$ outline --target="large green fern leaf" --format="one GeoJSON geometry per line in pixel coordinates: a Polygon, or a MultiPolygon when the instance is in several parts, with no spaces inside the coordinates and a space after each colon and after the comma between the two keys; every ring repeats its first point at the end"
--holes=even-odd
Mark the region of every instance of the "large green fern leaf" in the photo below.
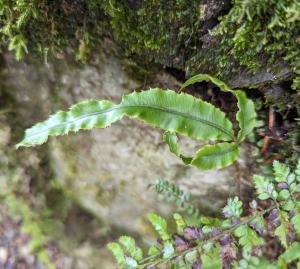
{"type": "Polygon", "coordinates": [[[226,117],[224,113],[210,104],[187,94],[178,94],[170,90],[166,91],[159,89],[151,89],[147,91],[137,92],[124,96],[120,104],[116,105],[108,101],[99,101],[93,100],[80,103],[74,106],[67,112],[59,112],[52,116],[47,120],[34,126],[26,131],[25,138],[16,146],[32,146],[41,144],[47,141],[49,136],[53,136],[64,135],[71,131],[77,131],[81,129],[104,128],[109,126],[114,122],[120,119],[125,115],[142,120],[151,125],[169,131],[177,133],[197,139],[231,141],[234,139],[234,134],[232,124],[226,117]]]}
{"type": "Polygon", "coordinates": [[[224,113],[217,108],[210,104],[187,94],[178,94],[173,91],[168,90],[166,91],[159,89],[152,89],[147,91],[137,92],[124,96],[120,105],[128,116],[138,118],[151,125],[167,131],[178,133],[195,139],[204,140],[217,140],[230,141],[234,139],[232,124],[226,117],[224,113]]]}

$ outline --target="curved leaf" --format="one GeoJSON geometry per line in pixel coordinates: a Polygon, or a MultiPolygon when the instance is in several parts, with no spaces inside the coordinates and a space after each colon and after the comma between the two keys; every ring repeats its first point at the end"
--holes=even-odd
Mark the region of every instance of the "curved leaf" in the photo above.
{"type": "Polygon", "coordinates": [[[107,246],[108,249],[111,250],[119,265],[124,266],[126,266],[126,259],[125,254],[123,250],[119,244],[114,242],[112,243],[108,243],[107,246]]]}
{"type": "Polygon", "coordinates": [[[163,241],[166,241],[171,240],[171,236],[168,231],[167,228],[167,221],[163,218],[160,216],[153,213],[149,213],[148,216],[148,218],[152,225],[163,241]]]}
{"type": "Polygon", "coordinates": [[[170,90],[166,91],[159,89],[151,89],[147,91],[137,92],[124,96],[120,104],[116,105],[108,101],[101,101],[93,100],[80,103],[74,106],[67,112],[59,112],[52,116],[47,120],[34,126],[26,131],[25,138],[16,147],[40,145],[45,142],[49,136],[53,136],[64,135],[71,131],[75,132],[81,129],[104,128],[109,126],[114,122],[120,119],[125,115],[135,118],[138,118],[151,125],[168,131],[175,132],[197,139],[217,140],[230,141],[234,139],[232,124],[226,117],[224,113],[210,104],[187,94],[178,94],[170,90]]]}
{"type": "Polygon", "coordinates": [[[238,101],[237,105],[238,105],[239,110],[237,113],[236,118],[239,123],[240,129],[238,135],[238,139],[240,142],[244,140],[246,136],[250,134],[257,125],[256,114],[255,107],[253,101],[247,98],[246,94],[242,91],[238,90],[234,91],[233,91],[238,101]]]}
{"type": "Polygon", "coordinates": [[[163,136],[163,138],[164,142],[168,144],[170,151],[176,155],[176,156],[180,156],[181,155],[181,151],[178,144],[178,139],[176,134],[174,133],[169,132],[165,132],[163,136]]]}
{"type": "Polygon", "coordinates": [[[224,168],[232,163],[238,158],[239,154],[239,150],[238,146],[234,143],[220,143],[213,145],[208,145],[199,150],[193,158],[182,155],[178,144],[178,140],[176,134],[168,132],[164,133],[164,140],[169,146],[171,152],[177,156],[181,158],[184,164],[189,165],[190,164],[204,170],[215,168],[224,168]]]}
{"type": "Polygon", "coordinates": [[[170,151],[176,155],[176,156],[181,158],[185,165],[189,165],[191,162],[193,158],[192,157],[188,157],[181,154],[181,152],[180,148],[178,144],[178,139],[176,134],[174,133],[169,132],[165,132],[163,138],[164,142],[168,144],[170,151]]]}
{"type": "Polygon", "coordinates": [[[210,104],[200,99],[197,99],[190,95],[182,93],[178,94],[173,91],[168,90],[166,91],[159,89],[152,89],[145,91],[137,92],[124,96],[120,105],[128,116],[138,118],[151,125],[167,131],[178,133],[195,139],[212,140],[217,140],[230,141],[234,139],[232,124],[225,116],[225,114],[217,108],[210,104]]]}
{"type": "Polygon", "coordinates": [[[217,86],[223,91],[233,93],[237,99],[238,105],[239,110],[236,116],[236,118],[239,123],[240,130],[238,134],[238,140],[243,141],[247,135],[249,135],[255,127],[257,123],[256,120],[256,113],[254,104],[252,100],[248,99],[246,95],[243,91],[239,90],[232,90],[227,84],[220,80],[216,78],[206,74],[201,74],[193,76],[189,79],[182,85],[181,90],[186,87],[192,84],[199,82],[205,81],[209,81],[213,83],[217,86]]]}
{"type": "Polygon", "coordinates": [[[49,117],[49,119],[41,123],[36,124],[31,128],[26,130],[25,137],[16,147],[28,147],[42,144],[47,141],[49,136],[54,136],[65,135],[72,131],[72,132],[76,132],[81,129],[104,128],[110,126],[114,122],[122,118],[124,113],[118,109],[116,110],[114,104],[108,101],[87,100],[72,106],[68,112],[60,111],[49,117]]]}
{"type": "Polygon", "coordinates": [[[193,84],[205,81],[207,82],[211,82],[215,84],[217,86],[223,91],[233,92],[231,91],[233,91],[227,84],[220,80],[212,76],[205,74],[199,74],[190,78],[185,82],[182,85],[180,90],[181,90],[193,84]]]}
{"type": "Polygon", "coordinates": [[[196,153],[191,163],[192,165],[204,170],[219,168],[223,168],[229,165],[235,161],[238,158],[239,154],[239,148],[237,144],[233,143],[217,143],[219,144],[211,145],[207,145],[205,146],[196,153]]]}

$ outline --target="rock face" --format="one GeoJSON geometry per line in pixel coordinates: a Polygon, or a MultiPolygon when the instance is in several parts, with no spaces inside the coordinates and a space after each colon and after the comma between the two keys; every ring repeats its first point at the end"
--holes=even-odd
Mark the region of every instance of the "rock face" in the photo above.
{"type": "MultiPolygon", "coordinates": [[[[109,128],[72,134],[66,137],[53,138],[44,146],[40,147],[48,157],[48,165],[60,186],[68,191],[79,205],[101,220],[103,227],[109,228],[114,227],[123,232],[137,235],[146,234],[145,240],[151,239],[152,235],[145,216],[151,211],[164,215],[169,215],[173,208],[165,203],[147,187],[158,178],[162,178],[175,182],[192,193],[195,198],[195,204],[201,209],[214,209],[220,207],[228,196],[236,192],[235,183],[236,168],[233,166],[222,170],[200,171],[193,167],[184,166],[180,160],[169,152],[167,146],[162,143],[162,132],[135,120],[125,119],[109,128]]],[[[17,130],[21,130],[45,118],[58,109],[66,109],[74,103],[90,98],[107,99],[118,102],[123,94],[142,87],[137,82],[129,78],[118,60],[110,54],[103,54],[103,58],[95,59],[93,64],[82,66],[74,66],[67,62],[54,62],[47,65],[33,61],[26,63],[17,63],[9,56],[5,59],[6,65],[1,74],[3,81],[3,89],[9,89],[15,103],[17,130]]],[[[157,76],[155,84],[170,88],[178,88],[179,84],[174,77],[162,72],[157,76]]],[[[201,146],[197,143],[186,138],[180,140],[185,152],[194,152],[201,146]]],[[[105,250],[101,250],[97,255],[101,262],[107,261],[106,269],[113,268],[105,250]]],[[[86,245],[74,249],[74,253],[81,253],[86,245]]],[[[21,149],[19,155],[29,150],[34,151],[36,149],[21,149]]],[[[93,264],[85,264],[86,268],[95,268],[93,264]]],[[[246,161],[240,160],[239,165],[244,166],[246,161]]],[[[95,252],[87,251],[91,255],[95,256],[95,252]]]]}

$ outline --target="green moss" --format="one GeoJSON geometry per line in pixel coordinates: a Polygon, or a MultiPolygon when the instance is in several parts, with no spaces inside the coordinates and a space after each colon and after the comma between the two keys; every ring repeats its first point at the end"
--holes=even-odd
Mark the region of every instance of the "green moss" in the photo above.
{"type": "Polygon", "coordinates": [[[280,1],[274,0],[250,1],[244,0],[236,0],[234,6],[227,15],[222,18],[221,27],[214,33],[222,35],[221,45],[220,47],[218,68],[220,73],[224,72],[228,66],[231,58],[241,66],[245,66],[251,71],[255,73],[262,65],[266,69],[270,68],[276,61],[281,60],[292,70],[295,78],[292,87],[295,89],[300,89],[300,35],[299,31],[300,27],[300,3],[296,0],[284,0],[280,1]]]}
{"type": "Polygon", "coordinates": [[[162,57],[159,61],[171,61],[176,57],[180,56],[184,58],[183,54],[188,54],[192,49],[192,44],[195,40],[194,34],[199,27],[200,7],[201,1],[173,0],[163,1],[159,0],[139,1],[126,1],[106,1],[103,5],[105,9],[111,17],[111,25],[113,30],[113,34],[115,38],[129,53],[144,54],[154,59],[158,55],[162,57]]]}
{"type": "Polygon", "coordinates": [[[61,58],[61,52],[66,51],[66,48],[71,49],[76,52],[76,57],[80,60],[85,60],[90,49],[102,39],[103,39],[104,31],[107,27],[108,21],[98,1],[83,1],[79,0],[73,1],[69,0],[63,1],[38,1],[20,0],[14,1],[0,0],[0,27],[3,34],[0,39],[2,49],[7,48],[15,52],[17,59],[22,59],[28,52],[38,52],[44,55],[45,61],[50,52],[61,58]]]}
{"type": "Polygon", "coordinates": [[[106,1],[91,0],[41,1],[34,1],[22,0],[14,1],[0,0],[0,24],[1,30],[4,34],[1,38],[2,49],[6,47],[15,52],[17,59],[21,59],[28,53],[33,51],[43,53],[45,57],[51,52],[58,55],[67,48],[75,51],[77,60],[85,60],[95,44],[99,44],[105,36],[112,36],[128,55],[137,55],[152,61],[159,59],[159,63],[176,62],[182,64],[188,56],[197,49],[195,45],[198,40],[197,31],[202,28],[199,18],[201,14],[201,0],[190,1],[186,0],[170,0],[166,1],[158,0],[142,1],[138,0],[106,1]]]}
{"type": "MultiPolygon", "coordinates": [[[[94,47],[100,44],[106,36],[114,39],[123,52],[146,70],[155,63],[184,70],[189,74],[204,72],[219,76],[224,79],[230,75],[238,73],[244,67],[256,74],[260,68],[267,70],[274,67],[274,63],[283,62],[290,68],[294,77],[293,89],[300,88],[300,5],[298,0],[264,0],[260,1],[236,0],[228,14],[221,19],[221,26],[214,30],[212,36],[206,33],[218,23],[217,16],[227,11],[230,5],[225,4],[220,9],[218,1],[192,0],[110,0],[106,1],[92,0],[39,1],[19,0],[0,0],[0,27],[3,34],[0,38],[2,49],[7,48],[16,52],[16,57],[20,59],[30,52],[38,52],[44,55],[46,61],[48,54],[53,54],[58,57],[71,50],[76,59],[85,61],[94,47]]],[[[140,69],[132,63],[133,70],[140,69]]]]}

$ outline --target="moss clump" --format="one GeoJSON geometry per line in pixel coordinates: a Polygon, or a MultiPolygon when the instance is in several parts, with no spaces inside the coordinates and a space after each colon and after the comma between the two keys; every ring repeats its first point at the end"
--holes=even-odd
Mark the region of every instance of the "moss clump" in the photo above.
{"type": "MultiPolygon", "coordinates": [[[[147,62],[158,62],[168,66],[176,66],[183,69],[186,61],[196,53],[201,45],[200,37],[205,34],[210,26],[204,25],[204,21],[207,16],[206,0],[170,0],[166,1],[160,0],[151,0],[147,1],[137,0],[111,0],[107,1],[91,0],[38,1],[20,0],[9,1],[5,0],[0,0],[0,27],[3,34],[0,40],[2,48],[8,48],[16,53],[17,59],[21,59],[30,51],[38,51],[46,55],[50,52],[58,54],[66,49],[73,49],[76,53],[76,59],[85,60],[95,44],[99,44],[105,36],[113,37],[118,44],[128,55],[143,59],[147,62]]],[[[217,8],[216,12],[209,15],[209,19],[213,17],[212,25],[216,24],[215,20],[223,6],[223,1],[221,5],[216,4],[217,8]]]]}
{"type": "Polygon", "coordinates": [[[77,60],[85,60],[90,49],[103,38],[104,33],[104,29],[107,29],[108,21],[106,16],[98,1],[69,0],[59,1],[48,1],[44,0],[40,1],[18,0],[11,1],[5,0],[0,0],[0,27],[3,34],[0,39],[2,49],[7,48],[15,52],[17,60],[23,58],[27,52],[37,52],[42,53],[46,57],[49,52],[58,55],[67,48],[75,50],[77,60]]]}
{"type": "Polygon", "coordinates": [[[128,53],[132,54],[145,55],[152,60],[159,59],[158,61],[167,65],[180,64],[180,62],[182,66],[188,55],[193,54],[197,48],[197,42],[199,42],[198,35],[201,28],[201,21],[199,20],[201,11],[200,6],[201,0],[190,1],[186,0],[172,0],[164,1],[158,0],[140,1],[136,0],[126,1],[106,1],[103,5],[105,9],[111,17],[111,25],[114,37],[117,41],[128,53]]]}
{"type": "Polygon", "coordinates": [[[300,89],[300,4],[299,0],[264,0],[258,1],[236,0],[233,7],[227,15],[222,18],[221,27],[214,33],[222,35],[218,67],[220,72],[227,68],[231,57],[240,65],[245,66],[251,71],[255,72],[264,65],[270,66],[279,60],[284,61],[291,69],[295,77],[292,88],[296,89],[300,89]]]}

